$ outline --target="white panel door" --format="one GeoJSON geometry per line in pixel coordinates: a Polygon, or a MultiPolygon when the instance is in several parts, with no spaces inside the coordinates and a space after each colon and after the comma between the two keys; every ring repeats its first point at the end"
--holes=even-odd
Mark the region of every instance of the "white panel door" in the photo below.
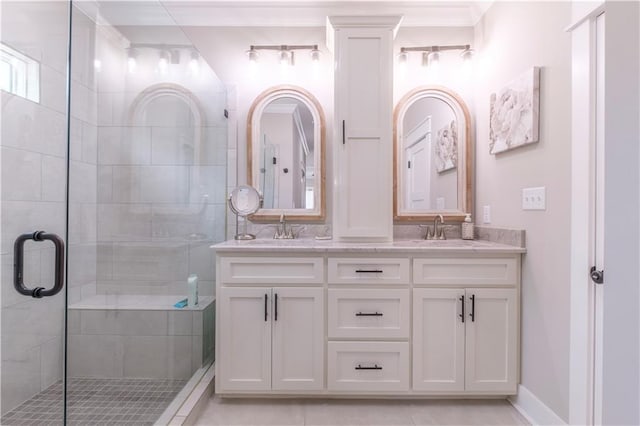
{"type": "Polygon", "coordinates": [[[405,149],[405,172],[407,185],[405,185],[406,191],[406,201],[405,205],[408,209],[415,210],[427,210],[431,208],[430,203],[430,176],[429,171],[431,163],[430,152],[431,146],[429,133],[424,137],[405,149]]]}
{"type": "Polygon", "coordinates": [[[463,314],[463,310],[465,293],[464,289],[415,289],[413,293],[413,389],[420,391],[463,391],[465,386],[464,372],[465,362],[465,325],[464,321],[468,321],[463,314]]]}
{"type": "Polygon", "coordinates": [[[336,37],[336,109],[337,128],[336,161],[336,193],[338,198],[335,204],[336,218],[335,234],[338,239],[388,241],[392,240],[392,39],[393,31],[389,28],[350,28],[339,30],[336,37]]]}
{"type": "Polygon", "coordinates": [[[466,329],[466,343],[465,390],[470,391],[488,391],[510,393],[515,393],[517,385],[518,327],[518,318],[517,293],[516,289],[466,289],[467,304],[466,329]]]}
{"type": "Polygon", "coordinates": [[[323,390],[324,366],[324,317],[323,288],[273,288],[273,304],[272,379],[272,390],[323,390]]]}
{"type": "Polygon", "coordinates": [[[217,370],[221,383],[220,390],[262,391],[271,389],[271,288],[222,288],[219,293],[221,299],[217,304],[220,314],[220,324],[224,325],[218,328],[220,335],[220,357],[218,361],[217,370]]]}

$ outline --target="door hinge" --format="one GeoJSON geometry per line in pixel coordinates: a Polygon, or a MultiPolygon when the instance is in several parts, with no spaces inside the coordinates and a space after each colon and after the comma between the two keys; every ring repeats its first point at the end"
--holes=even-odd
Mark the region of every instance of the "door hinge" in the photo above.
{"type": "Polygon", "coordinates": [[[411,166],[411,161],[408,161],[408,167],[410,170],[411,166]]]}
{"type": "Polygon", "coordinates": [[[590,270],[590,276],[593,282],[597,284],[603,284],[604,282],[604,270],[597,270],[595,266],[592,266],[590,270]]]}

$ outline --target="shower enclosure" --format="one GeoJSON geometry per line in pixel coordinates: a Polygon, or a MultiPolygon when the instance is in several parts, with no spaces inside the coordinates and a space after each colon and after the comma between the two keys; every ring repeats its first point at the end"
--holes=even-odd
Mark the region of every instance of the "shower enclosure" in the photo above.
{"type": "Polygon", "coordinates": [[[195,373],[202,372],[213,360],[214,298],[214,262],[209,246],[225,239],[227,155],[226,88],[159,1],[105,1],[2,1],[0,48],[2,112],[0,153],[1,326],[1,424],[153,424],[195,373]],[[199,305],[177,308],[173,305],[187,297],[187,277],[198,275],[199,305]]]}

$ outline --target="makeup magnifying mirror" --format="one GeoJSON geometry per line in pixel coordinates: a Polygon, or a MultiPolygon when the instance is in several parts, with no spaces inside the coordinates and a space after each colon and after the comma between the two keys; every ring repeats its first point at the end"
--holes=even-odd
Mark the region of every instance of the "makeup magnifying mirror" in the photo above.
{"type": "Polygon", "coordinates": [[[243,218],[242,232],[236,231],[235,240],[250,240],[255,239],[255,235],[247,233],[247,216],[251,215],[257,212],[262,205],[262,197],[256,189],[247,185],[242,185],[235,188],[230,194],[228,200],[229,207],[234,214],[243,218]]]}

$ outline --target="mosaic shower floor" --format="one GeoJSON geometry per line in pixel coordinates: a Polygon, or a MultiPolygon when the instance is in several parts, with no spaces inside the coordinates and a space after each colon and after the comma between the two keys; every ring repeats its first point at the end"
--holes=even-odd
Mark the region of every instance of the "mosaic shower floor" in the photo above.
{"type": "MultiPolygon", "coordinates": [[[[91,378],[81,379],[76,378],[69,381],[68,394],[68,425],[128,425],[152,425],[159,417],[186,383],[186,380],[140,379],[95,379],[91,378]]],[[[58,382],[0,418],[0,425],[62,425],[62,382],[58,382]]]]}

